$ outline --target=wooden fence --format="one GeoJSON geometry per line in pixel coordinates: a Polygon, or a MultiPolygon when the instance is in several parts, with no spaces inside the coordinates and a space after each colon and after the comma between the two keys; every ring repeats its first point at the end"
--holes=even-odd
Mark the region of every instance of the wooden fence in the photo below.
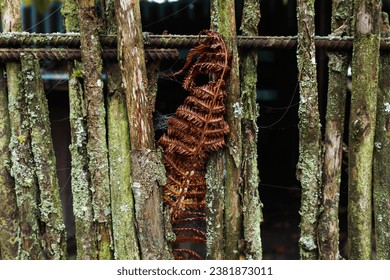
{"type": "MultiPolygon", "coordinates": [[[[0,36],[2,66],[0,70],[0,143],[1,155],[0,184],[0,257],[6,259],[172,259],[171,247],[175,240],[169,218],[169,210],[163,207],[162,188],[167,182],[161,150],[155,145],[152,114],[156,100],[159,65],[162,60],[176,59],[180,48],[197,46],[197,35],[142,35],[139,0],[124,1],[64,0],[62,10],[67,34],[22,34],[19,0],[0,1],[3,32],[0,36]],[[47,103],[40,73],[40,58],[67,61],[71,140],[71,184],[77,256],[67,256],[65,231],[47,103]],[[103,8],[104,17],[98,18],[95,7],[97,1],[103,8]]],[[[225,118],[231,130],[226,138],[226,147],[212,155],[206,167],[206,237],[204,257],[208,259],[262,259],[261,223],[263,219],[259,194],[259,177],[257,157],[257,117],[256,93],[258,48],[296,48],[300,99],[299,106],[299,157],[297,175],[301,184],[301,215],[299,247],[301,259],[390,259],[390,216],[389,121],[390,111],[389,68],[390,28],[387,15],[381,13],[381,0],[332,1],[332,34],[326,37],[315,37],[314,1],[297,0],[298,35],[294,37],[259,37],[257,29],[261,16],[259,0],[245,0],[241,25],[242,36],[237,36],[234,0],[211,0],[211,28],[221,34],[231,55],[225,118]],[[348,135],[348,254],[340,256],[338,214],[344,129],[348,135]],[[316,47],[328,50],[329,63],[328,90],[325,126],[321,129],[318,105],[316,47]],[[349,64],[352,68],[352,91],[350,105],[346,99],[347,71],[349,64]]]]}

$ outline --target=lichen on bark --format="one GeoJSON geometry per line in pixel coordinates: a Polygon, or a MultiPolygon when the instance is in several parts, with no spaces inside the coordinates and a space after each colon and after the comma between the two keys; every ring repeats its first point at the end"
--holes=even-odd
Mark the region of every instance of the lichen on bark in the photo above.
{"type": "MultiPolygon", "coordinates": [[[[121,77],[120,66],[118,62],[107,62],[106,66],[107,78],[107,88],[108,92],[107,99],[107,116],[108,138],[110,173],[111,197],[111,204],[113,224],[113,233],[114,255],[115,259],[140,259],[136,229],[134,200],[131,185],[131,161],[130,157],[131,149],[129,136],[130,132],[126,104],[126,99],[121,77]]],[[[105,25],[107,34],[116,35],[116,23],[114,1],[106,1],[106,20],[105,25]]]]}
{"type": "MultiPolygon", "coordinates": [[[[390,167],[389,163],[390,159],[390,76],[390,54],[382,51],[380,59],[379,86],[379,91],[377,103],[377,116],[374,147],[373,182],[373,200],[375,228],[376,252],[376,259],[383,260],[390,260],[390,201],[390,167]]],[[[382,15],[382,37],[390,37],[390,29],[388,15],[384,13],[382,15]]]]}
{"type": "MultiPolygon", "coordinates": [[[[14,62],[10,62],[6,64],[8,95],[8,109],[9,113],[11,137],[9,143],[9,148],[11,155],[11,164],[10,173],[14,180],[15,184],[16,202],[19,213],[20,231],[15,237],[18,244],[18,259],[43,259],[44,257],[40,242],[41,237],[39,227],[38,219],[39,213],[37,201],[38,190],[36,180],[33,157],[31,149],[31,142],[30,127],[27,109],[27,102],[24,96],[24,90],[22,78],[22,71],[20,63],[14,62]]],[[[20,5],[20,1],[16,0],[1,2],[2,21],[3,25],[3,31],[8,32],[22,32],[20,5]]]]}
{"type": "Polygon", "coordinates": [[[219,152],[211,156],[207,165],[207,172],[205,176],[207,189],[206,196],[206,226],[207,230],[206,241],[206,259],[213,260],[221,260],[225,259],[225,247],[224,234],[225,230],[224,223],[224,199],[225,195],[224,188],[224,182],[223,178],[226,176],[224,168],[223,152],[219,150],[219,152]]]}
{"type": "MultiPolygon", "coordinates": [[[[11,158],[9,146],[11,134],[10,113],[8,107],[8,96],[6,82],[4,76],[3,65],[1,65],[0,74],[0,153],[0,201],[4,202],[3,206],[0,210],[0,259],[18,259],[18,250],[20,246],[20,225],[18,209],[16,200],[15,185],[14,181],[10,173],[11,163],[11,158]]],[[[5,6],[4,1],[0,1],[0,9],[3,29],[7,30],[7,20],[6,13],[10,6],[5,6]]],[[[14,24],[21,24],[17,19],[14,24]]],[[[8,31],[10,31],[12,27],[8,26],[8,31]]]]}
{"type": "Polygon", "coordinates": [[[137,239],[135,228],[134,201],[131,186],[130,150],[128,121],[123,90],[120,86],[121,82],[119,68],[116,66],[110,65],[107,71],[109,96],[107,101],[108,105],[107,116],[108,114],[108,137],[110,166],[111,198],[113,225],[113,233],[114,253],[115,259],[139,259],[137,239]]]}
{"type": "MultiPolygon", "coordinates": [[[[263,219],[261,209],[262,205],[260,198],[258,189],[259,185],[259,176],[257,156],[257,138],[258,130],[256,122],[259,113],[256,101],[257,93],[257,74],[258,50],[244,50],[240,56],[240,68],[241,90],[243,108],[242,127],[242,133],[243,153],[242,157],[243,199],[243,223],[245,250],[246,259],[262,259],[262,249],[260,225],[263,219]]],[[[241,27],[242,35],[247,36],[258,36],[258,25],[260,21],[260,0],[245,0],[244,5],[241,27]]]]}
{"type": "Polygon", "coordinates": [[[162,150],[152,150],[144,149],[142,150],[131,150],[131,156],[132,190],[134,194],[135,207],[135,211],[138,227],[138,238],[141,245],[141,253],[142,259],[148,260],[153,259],[172,259],[170,249],[165,238],[164,229],[164,220],[161,220],[163,211],[163,207],[161,199],[161,188],[156,187],[156,185],[166,185],[165,167],[162,162],[162,150]],[[143,243],[148,242],[153,239],[153,243],[148,244],[146,247],[143,243]],[[154,238],[159,236],[161,238],[154,238]]]}
{"type": "Polygon", "coordinates": [[[349,124],[349,163],[348,176],[349,180],[348,199],[348,259],[371,259],[372,253],[371,233],[372,229],[372,162],[374,146],[374,136],[376,121],[376,114],[378,86],[380,32],[379,24],[380,20],[381,4],[381,0],[355,0],[354,5],[354,40],[352,60],[352,81],[351,110],[349,124]]]}
{"type": "Polygon", "coordinates": [[[96,1],[92,0],[79,0],[80,33],[81,45],[81,54],[82,58],[85,101],[87,116],[87,127],[88,143],[87,141],[88,164],[91,181],[92,201],[94,219],[97,231],[98,255],[99,259],[112,259],[112,240],[109,171],[106,126],[106,113],[104,101],[102,70],[102,52],[97,27],[99,24],[95,8],[96,1]]]}
{"type": "Polygon", "coordinates": [[[39,218],[42,235],[41,242],[46,259],[66,259],[66,238],[65,227],[62,216],[62,207],[60,198],[58,180],[56,170],[56,162],[53,145],[51,137],[51,133],[48,106],[40,74],[40,70],[39,61],[31,54],[26,53],[21,55],[21,62],[23,77],[24,97],[26,101],[27,109],[27,116],[29,120],[29,130],[31,134],[31,148],[33,157],[34,165],[29,167],[34,169],[37,181],[39,192],[39,218]]]}
{"type": "MultiPolygon", "coordinates": [[[[227,147],[224,151],[226,174],[225,178],[221,177],[225,190],[224,220],[225,231],[224,235],[225,241],[225,248],[224,259],[238,259],[242,249],[240,245],[242,238],[242,209],[241,194],[240,169],[242,157],[242,142],[241,129],[242,107],[240,96],[239,65],[238,57],[235,12],[235,4],[233,0],[210,0],[211,8],[211,29],[215,30],[221,34],[231,55],[231,67],[229,81],[227,87],[228,94],[226,100],[226,119],[230,128],[230,131],[227,138],[227,147]]],[[[222,161],[222,154],[221,154],[214,160],[222,161]]],[[[206,189],[211,188],[206,185],[206,189]]]]}
{"type": "Polygon", "coordinates": [[[10,129],[10,123],[8,107],[8,95],[6,89],[6,82],[4,78],[4,74],[3,69],[0,69],[0,201],[4,202],[0,210],[0,259],[6,260],[11,259],[18,259],[18,252],[19,242],[18,235],[20,231],[19,222],[19,215],[16,200],[16,196],[14,188],[14,181],[10,173],[10,154],[9,145],[11,132],[10,129]]]}
{"type": "Polygon", "coordinates": [[[140,9],[139,2],[134,0],[126,1],[115,0],[115,10],[118,28],[118,58],[121,68],[122,80],[126,98],[127,112],[130,126],[131,164],[131,181],[134,197],[139,245],[142,259],[172,259],[165,236],[165,221],[163,214],[161,191],[157,180],[161,180],[165,172],[161,160],[157,155],[159,152],[155,150],[153,124],[152,114],[154,102],[154,96],[148,89],[148,82],[145,62],[140,9]]]}
{"type": "MultiPolygon", "coordinates": [[[[346,52],[328,52],[329,62],[329,75],[325,133],[324,142],[323,187],[319,220],[318,232],[319,254],[319,259],[340,259],[339,244],[339,220],[338,216],[339,208],[342,156],[344,125],[347,84],[347,69],[350,62],[350,55],[346,52]]],[[[349,36],[351,32],[352,6],[353,1],[345,1],[334,0],[332,8],[332,35],[337,36],[349,36]]]]}
{"type": "Polygon", "coordinates": [[[317,233],[319,202],[319,197],[321,182],[321,140],[320,123],[318,107],[318,99],[316,63],[314,38],[315,34],[314,17],[314,1],[310,0],[298,0],[297,5],[298,31],[297,59],[299,74],[298,78],[300,93],[300,100],[298,113],[299,117],[299,161],[297,167],[297,176],[301,183],[302,188],[301,199],[301,206],[300,210],[301,220],[300,224],[301,234],[299,242],[300,246],[300,259],[318,259],[317,233]]]}
{"type": "MultiPolygon", "coordinates": [[[[73,211],[75,222],[75,234],[77,253],[77,259],[97,259],[97,236],[93,219],[92,199],[90,189],[90,177],[88,169],[87,140],[86,110],[84,99],[84,92],[82,84],[83,75],[81,70],[82,66],[80,61],[68,62],[69,79],[68,83],[69,103],[70,110],[69,115],[71,142],[69,149],[71,154],[71,184],[73,204],[73,211]]],[[[77,0],[66,0],[63,4],[61,11],[64,17],[66,32],[79,32],[79,13],[77,0]]]]}

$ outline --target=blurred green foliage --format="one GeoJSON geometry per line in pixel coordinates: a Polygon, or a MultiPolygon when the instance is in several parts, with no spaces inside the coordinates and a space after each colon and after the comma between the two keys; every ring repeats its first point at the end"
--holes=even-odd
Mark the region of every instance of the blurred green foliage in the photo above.
{"type": "Polygon", "coordinates": [[[25,5],[28,6],[32,4],[34,4],[37,10],[40,14],[44,14],[49,8],[51,3],[54,2],[61,2],[61,0],[22,0],[25,5]]]}

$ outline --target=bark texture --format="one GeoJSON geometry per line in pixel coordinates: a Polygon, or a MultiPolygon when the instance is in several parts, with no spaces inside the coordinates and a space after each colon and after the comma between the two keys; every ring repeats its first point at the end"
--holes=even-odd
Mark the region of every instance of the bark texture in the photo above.
{"type": "Polygon", "coordinates": [[[225,230],[224,225],[224,198],[225,194],[224,189],[224,178],[226,175],[226,171],[224,165],[224,152],[222,151],[211,155],[207,166],[206,181],[206,226],[207,230],[206,247],[206,259],[213,260],[223,260],[225,256],[225,239],[224,234],[225,230]]]}
{"type": "MultiPolygon", "coordinates": [[[[241,94],[242,94],[243,113],[242,124],[242,134],[243,154],[242,160],[243,196],[243,224],[245,247],[245,253],[246,259],[262,259],[262,250],[260,225],[263,219],[261,209],[262,205],[261,203],[258,189],[259,185],[259,176],[257,156],[257,138],[258,130],[256,122],[258,115],[258,107],[256,102],[257,92],[256,84],[258,79],[257,74],[258,50],[244,51],[240,57],[241,94]]],[[[242,35],[247,36],[258,36],[258,25],[260,21],[260,0],[245,0],[244,5],[241,27],[242,35]]]]}
{"type": "MultiPolygon", "coordinates": [[[[345,52],[328,52],[329,62],[329,75],[327,105],[326,118],[326,127],[324,145],[323,188],[321,210],[318,229],[319,255],[320,259],[330,260],[340,259],[339,246],[339,218],[338,218],[342,161],[342,155],[345,113],[347,78],[347,71],[350,60],[350,55],[345,52]]],[[[351,36],[351,23],[353,7],[353,2],[346,0],[334,0],[332,4],[332,35],[337,36],[351,36]]]]}
{"type": "MultiPolygon", "coordinates": [[[[90,188],[90,180],[88,168],[87,141],[86,109],[84,99],[84,92],[82,84],[82,66],[79,61],[68,62],[69,80],[69,89],[68,87],[70,110],[69,115],[71,138],[71,144],[69,148],[71,155],[71,184],[73,200],[73,211],[75,222],[75,235],[77,250],[77,259],[82,260],[87,260],[97,259],[97,238],[93,220],[93,215],[92,202],[90,188]]],[[[65,0],[61,11],[64,17],[65,27],[67,32],[79,32],[79,13],[77,0],[65,0]]]]}
{"type": "MultiPolygon", "coordinates": [[[[390,54],[387,52],[383,52],[380,57],[379,90],[377,104],[377,117],[374,146],[373,193],[375,230],[376,250],[376,258],[380,260],[390,260],[390,182],[390,121],[390,54]]],[[[388,15],[383,13],[382,28],[382,37],[390,37],[390,29],[388,15]]]]}
{"type": "MultiPolygon", "coordinates": [[[[0,70],[0,154],[0,201],[4,202],[3,206],[0,210],[0,259],[18,259],[18,249],[19,245],[18,232],[20,231],[19,222],[19,217],[13,179],[10,173],[11,164],[10,151],[9,147],[11,134],[9,110],[8,107],[8,94],[6,88],[6,81],[4,78],[3,64],[0,70]]],[[[3,30],[7,31],[11,31],[10,27],[7,21],[6,13],[9,8],[4,1],[0,1],[0,9],[1,13],[3,30]]]]}
{"type": "Polygon", "coordinates": [[[149,101],[153,98],[148,91],[147,73],[145,64],[141,25],[141,19],[139,1],[134,0],[126,1],[115,0],[115,5],[118,28],[118,52],[122,75],[122,80],[125,91],[128,119],[129,117],[130,131],[132,185],[135,201],[135,205],[139,243],[142,259],[172,259],[165,236],[165,224],[163,216],[161,193],[158,182],[164,183],[163,167],[159,153],[155,150],[152,114],[153,110],[149,101]]]}
{"type": "MultiPolygon", "coordinates": [[[[20,231],[16,237],[19,241],[18,247],[18,259],[43,259],[44,257],[40,242],[41,238],[38,221],[39,216],[37,200],[38,190],[35,173],[33,168],[34,164],[31,148],[31,143],[30,126],[27,109],[28,107],[24,92],[22,77],[22,69],[20,63],[7,63],[6,65],[8,92],[8,106],[10,121],[11,138],[9,144],[9,149],[11,152],[11,167],[10,172],[15,182],[16,201],[19,212],[20,231]]],[[[20,1],[16,0],[6,0],[1,2],[3,30],[9,32],[22,32],[21,24],[20,1]]]]}
{"type": "Polygon", "coordinates": [[[4,74],[3,69],[0,69],[0,164],[0,201],[4,202],[0,210],[0,259],[6,260],[11,259],[17,259],[18,255],[18,249],[19,245],[18,238],[18,232],[20,231],[19,224],[19,218],[13,179],[10,173],[10,154],[9,145],[11,132],[10,131],[10,123],[8,107],[8,98],[6,88],[6,82],[4,78],[4,74]]]}
{"type": "Polygon", "coordinates": [[[348,209],[348,255],[349,259],[371,259],[372,247],[371,241],[372,219],[372,161],[374,145],[374,134],[375,130],[378,87],[380,34],[379,22],[380,24],[381,1],[377,0],[354,0],[354,39],[352,63],[352,84],[351,111],[349,125],[349,172],[348,209]]]}
{"type": "Polygon", "coordinates": [[[300,224],[301,234],[299,242],[301,259],[318,259],[317,233],[319,202],[319,197],[321,182],[321,140],[320,123],[318,107],[318,99],[316,62],[314,36],[315,36],[314,15],[314,0],[297,0],[298,33],[297,58],[299,74],[300,101],[298,114],[299,118],[299,160],[297,168],[297,176],[301,183],[302,188],[301,199],[301,210],[300,208],[301,222],[300,224]]]}
{"type": "MultiPolygon", "coordinates": [[[[107,115],[108,137],[110,172],[111,198],[111,203],[113,223],[113,232],[114,254],[115,259],[140,259],[135,223],[135,212],[133,194],[131,186],[131,161],[130,156],[131,152],[130,139],[130,131],[126,106],[125,90],[122,85],[121,73],[119,63],[115,63],[107,62],[107,86],[108,90],[107,105],[107,115]]],[[[105,1],[106,9],[106,31],[107,35],[116,35],[116,24],[114,1],[105,1]]]]}
{"type": "Polygon", "coordinates": [[[112,237],[111,226],[111,215],[110,196],[108,155],[105,120],[106,114],[104,102],[102,70],[102,54],[97,27],[99,24],[95,10],[96,1],[92,0],[79,0],[80,31],[81,41],[81,53],[82,57],[85,97],[87,116],[87,130],[88,140],[87,149],[89,162],[88,163],[91,180],[92,200],[95,224],[97,232],[98,248],[98,259],[112,259],[111,243],[112,237]]]}
{"type": "MultiPolygon", "coordinates": [[[[231,0],[211,0],[211,29],[215,30],[221,34],[232,57],[231,69],[229,81],[227,88],[228,92],[226,103],[226,119],[230,127],[230,131],[227,140],[227,148],[224,153],[225,162],[223,163],[226,171],[225,176],[219,176],[223,182],[225,195],[224,222],[225,231],[224,235],[225,245],[225,250],[224,259],[238,259],[242,249],[240,245],[242,238],[241,234],[242,230],[242,213],[240,173],[240,169],[242,156],[241,123],[243,109],[240,97],[239,66],[238,60],[237,41],[235,14],[235,1],[231,0]]],[[[222,156],[214,160],[223,161],[222,156]]],[[[222,194],[217,194],[209,197],[217,197],[222,194]]]]}
{"type": "Polygon", "coordinates": [[[41,241],[43,251],[46,259],[66,259],[66,238],[65,227],[62,215],[62,207],[60,198],[58,180],[56,170],[56,162],[53,145],[51,137],[51,132],[48,107],[42,81],[40,77],[40,68],[39,61],[31,54],[26,53],[21,57],[21,61],[23,77],[24,97],[26,101],[27,109],[27,116],[29,120],[29,128],[31,135],[31,146],[34,165],[29,167],[35,170],[39,192],[39,211],[40,231],[42,232],[41,241]]]}
{"type": "Polygon", "coordinates": [[[121,75],[119,65],[110,65],[107,71],[108,83],[108,130],[110,169],[111,193],[111,202],[113,221],[114,253],[115,259],[139,259],[138,243],[135,228],[135,220],[133,192],[131,186],[131,179],[129,127],[126,108],[126,102],[123,88],[121,86],[121,75]]]}

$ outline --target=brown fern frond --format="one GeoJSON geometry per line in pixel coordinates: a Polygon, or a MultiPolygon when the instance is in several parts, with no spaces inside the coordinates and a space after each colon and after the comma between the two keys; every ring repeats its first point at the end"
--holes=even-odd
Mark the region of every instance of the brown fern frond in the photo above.
{"type": "Polygon", "coordinates": [[[224,100],[227,95],[226,88],[227,79],[230,69],[229,53],[223,40],[217,32],[210,30],[205,30],[199,33],[199,45],[190,50],[183,68],[172,75],[177,75],[187,70],[182,87],[188,91],[189,95],[177,110],[175,116],[169,119],[167,133],[161,137],[158,143],[164,150],[164,162],[167,173],[168,183],[164,188],[163,197],[164,203],[169,209],[172,226],[176,236],[176,240],[173,244],[173,253],[176,259],[201,259],[205,251],[193,248],[191,244],[206,242],[205,227],[206,190],[205,183],[205,172],[207,159],[211,153],[220,149],[225,145],[224,137],[229,133],[229,127],[224,118],[225,109],[224,100]]]}
{"type": "Polygon", "coordinates": [[[173,253],[175,257],[175,259],[180,260],[186,260],[191,259],[200,260],[204,259],[201,255],[192,250],[186,249],[173,249],[173,253]]]}

